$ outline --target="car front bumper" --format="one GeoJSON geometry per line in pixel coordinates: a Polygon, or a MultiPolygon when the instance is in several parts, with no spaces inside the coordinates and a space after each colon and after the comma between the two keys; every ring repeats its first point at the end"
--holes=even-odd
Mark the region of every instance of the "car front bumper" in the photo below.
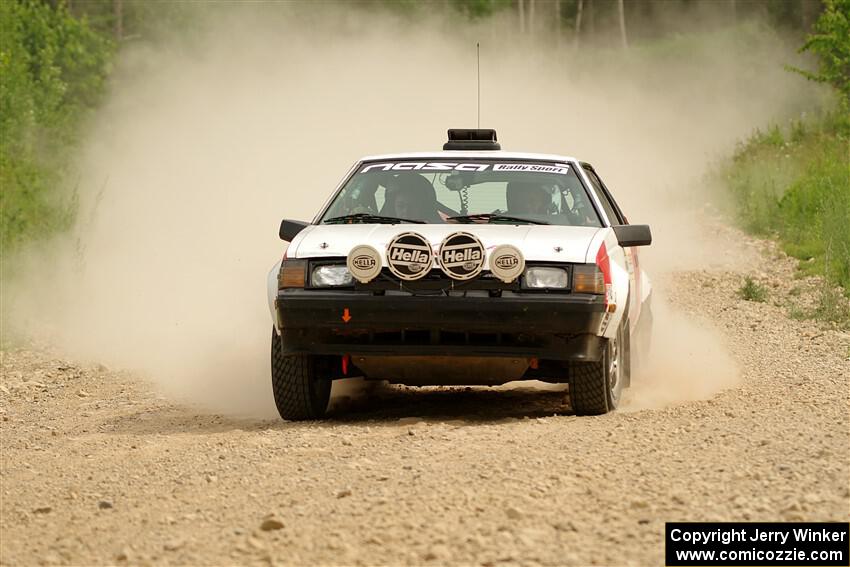
{"type": "Polygon", "coordinates": [[[551,360],[600,360],[605,339],[597,335],[605,315],[604,299],[600,296],[583,294],[531,293],[505,292],[495,297],[483,292],[454,295],[415,295],[389,292],[382,294],[349,290],[310,290],[292,289],[279,292],[275,302],[278,325],[281,330],[284,353],[289,354],[427,356],[462,356],[495,357],[520,356],[551,360]]]}

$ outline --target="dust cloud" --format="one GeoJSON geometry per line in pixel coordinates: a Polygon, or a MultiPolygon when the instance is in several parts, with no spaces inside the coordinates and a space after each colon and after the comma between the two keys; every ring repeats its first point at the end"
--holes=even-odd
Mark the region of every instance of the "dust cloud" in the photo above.
{"type": "MultiPolygon", "coordinates": [[[[475,41],[481,41],[481,126],[497,128],[504,149],[576,155],[594,164],[614,191],[632,221],[652,224],[656,242],[644,255],[655,276],[723,261],[724,252],[693,227],[705,198],[701,183],[711,159],[755,127],[795,108],[788,103],[811,96],[804,83],[781,68],[794,54],[780,39],[763,30],[749,29],[748,41],[736,42],[733,35],[707,35],[691,46],[693,56],[677,57],[675,44],[662,51],[575,51],[543,34],[531,40],[516,33],[515,23],[495,21],[462,27],[454,17],[413,21],[376,11],[297,9],[288,4],[219,7],[199,17],[187,39],[126,46],[117,67],[109,99],[92,123],[79,163],[80,219],[72,233],[25,255],[6,291],[5,324],[48,340],[73,357],[137,371],[170,395],[213,411],[274,417],[267,359],[271,328],[265,292],[265,275],[285,249],[275,234],[281,217],[310,219],[353,162],[364,154],[440,149],[447,127],[470,127],[476,124],[475,41]]],[[[645,407],[710,395],[735,381],[735,366],[716,363],[725,360],[721,337],[663,306],[656,310],[657,357],[649,383],[662,397],[641,393],[634,403],[645,407]],[[690,352],[689,360],[666,354],[690,352]]]]}
{"type": "Polygon", "coordinates": [[[722,338],[718,331],[690,319],[662,296],[653,298],[653,323],[651,345],[648,352],[644,354],[643,363],[636,366],[630,388],[624,392],[621,410],[626,411],[660,408],[682,402],[708,399],[724,389],[732,387],[739,383],[739,374],[734,362],[725,350],[722,338]]]}

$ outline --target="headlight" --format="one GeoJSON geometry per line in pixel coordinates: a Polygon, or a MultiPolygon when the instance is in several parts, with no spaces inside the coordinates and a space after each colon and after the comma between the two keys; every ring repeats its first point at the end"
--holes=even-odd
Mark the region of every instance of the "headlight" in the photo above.
{"type": "Polygon", "coordinates": [[[531,267],[526,269],[524,276],[524,283],[527,288],[534,288],[541,289],[545,288],[564,289],[568,287],[568,274],[565,269],[550,267],[531,267]]]}
{"type": "Polygon", "coordinates": [[[310,283],[312,287],[322,287],[345,286],[352,285],[353,281],[352,275],[345,265],[321,265],[314,267],[311,274],[310,283]]]}

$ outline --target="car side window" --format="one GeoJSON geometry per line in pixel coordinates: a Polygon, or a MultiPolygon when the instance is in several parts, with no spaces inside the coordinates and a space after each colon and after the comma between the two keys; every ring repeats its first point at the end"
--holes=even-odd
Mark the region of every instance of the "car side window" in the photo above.
{"type": "Polygon", "coordinates": [[[599,177],[592,169],[584,165],[582,167],[589,178],[608,218],[612,225],[624,224],[624,221],[609,198],[599,177]]]}

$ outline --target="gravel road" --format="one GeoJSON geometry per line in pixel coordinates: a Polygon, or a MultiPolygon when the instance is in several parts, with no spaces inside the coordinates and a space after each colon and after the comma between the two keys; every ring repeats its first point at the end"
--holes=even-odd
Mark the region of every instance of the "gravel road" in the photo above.
{"type": "Polygon", "coordinates": [[[671,299],[692,318],[718,328],[741,372],[741,383],[706,400],[580,419],[570,414],[563,390],[383,389],[348,403],[347,411],[324,423],[288,423],[211,415],[162,399],[144,380],[102,367],[75,365],[41,348],[4,350],[0,391],[2,502],[0,509],[0,565],[155,565],[662,565],[665,520],[847,520],[850,515],[850,335],[787,317],[787,298],[804,301],[815,282],[793,279],[793,263],[767,243],[746,240],[756,261],[748,270],[767,286],[771,297],[766,303],[745,302],[735,295],[744,273],[726,270],[678,273],[665,284],[671,299]]]}

